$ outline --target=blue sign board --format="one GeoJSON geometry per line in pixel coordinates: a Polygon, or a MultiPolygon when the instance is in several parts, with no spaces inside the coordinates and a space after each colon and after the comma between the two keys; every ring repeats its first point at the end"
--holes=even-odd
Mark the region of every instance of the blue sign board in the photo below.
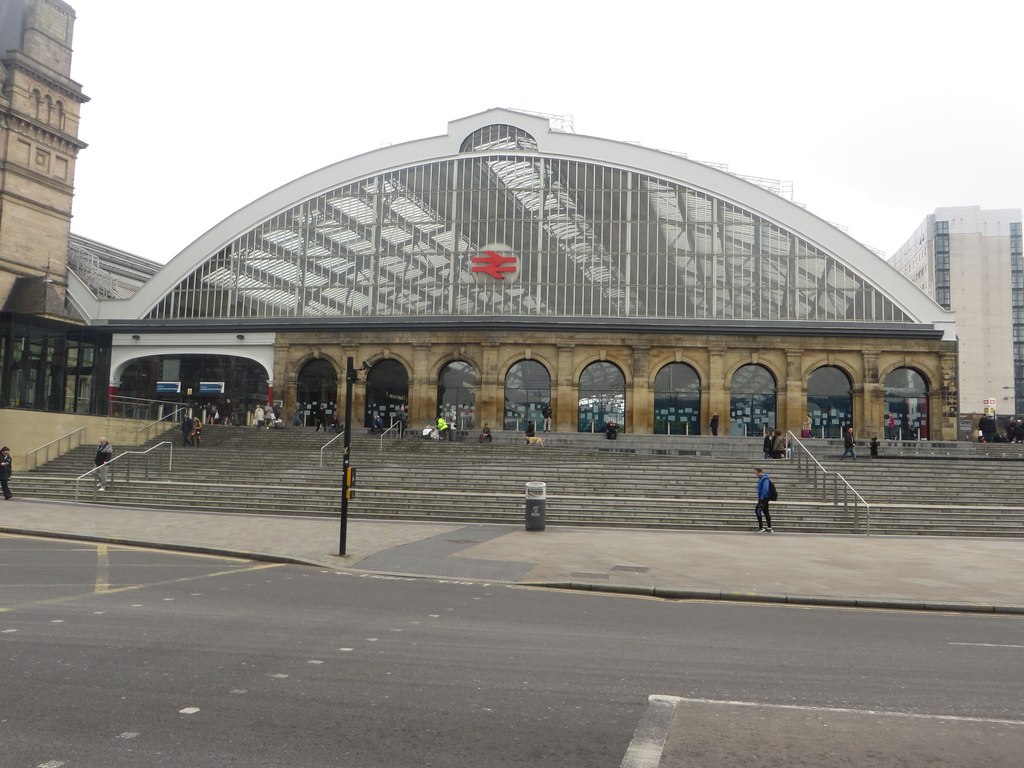
{"type": "Polygon", "coordinates": [[[180,393],[180,381],[158,381],[156,385],[156,391],[157,395],[176,394],[180,393]]]}
{"type": "Polygon", "coordinates": [[[199,395],[206,395],[223,394],[224,390],[224,382],[200,382],[199,387],[199,395]]]}

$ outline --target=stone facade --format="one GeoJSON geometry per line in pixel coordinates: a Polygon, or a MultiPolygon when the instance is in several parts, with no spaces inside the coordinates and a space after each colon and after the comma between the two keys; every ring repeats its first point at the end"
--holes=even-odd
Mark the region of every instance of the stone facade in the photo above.
{"type": "MultiPolygon", "coordinates": [[[[477,373],[477,426],[502,424],[505,378],[512,364],[529,359],[543,364],[551,375],[551,400],[556,431],[577,431],[578,384],[584,367],[596,361],[613,362],[624,372],[626,381],[626,431],[645,435],[653,431],[654,380],[661,367],[674,362],[688,363],[698,374],[701,382],[701,422],[704,434],[713,412],[720,413],[720,434],[729,434],[730,386],[734,372],[744,364],[761,364],[776,378],[777,427],[798,433],[807,407],[807,383],[812,372],[824,365],[840,368],[852,382],[854,426],[864,438],[885,433],[885,377],[896,368],[912,367],[928,381],[931,440],[956,439],[956,343],[942,340],[850,337],[759,335],[685,335],[645,333],[593,333],[571,339],[541,332],[468,331],[439,333],[426,331],[376,332],[282,332],[277,335],[274,376],[276,396],[283,400],[286,414],[295,412],[298,377],[304,365],[315,358],[330,361],[338,375],[337,403],[344,402],[346,357],[352,357],[358,369],[363,361],[373,365],[387,358],[402,363],[409,375],[409,422],[416,426],[436,416],[438,375],[444,366],[453,361],[469,362],[477,373]]],[[[353,420],[365,411],[362,382],[354,387],[353,420]]]]}
{"type": "Polygon", "coordinates": [[[67,286],[67,259],[76,159],[85,144],[77,139],[81,105],[88,100],[78,83],[70,78],[72,42],[75,14],[72,8],[59,0],[21,0],[4,11],[5,32],[0,39],[6,45],[0,63],[0,301],[0,308],[52,317],[63,315],[64,294],[67,286]]]}

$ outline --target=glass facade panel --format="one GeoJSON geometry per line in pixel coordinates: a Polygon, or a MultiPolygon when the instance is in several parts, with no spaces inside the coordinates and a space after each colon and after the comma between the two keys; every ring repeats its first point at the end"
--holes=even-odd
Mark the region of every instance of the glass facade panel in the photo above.
{"type": "Polygon", "coordinates": [[[150,318],[327,318],[459,316],[580,317],[702,320],[910,322],[893,302],[832,255],[752,212],[680,183],[639,172],[540,154],[530,136],[510,126],[487,126],[467,139],[462,155],[365,177],[303,201],[235,238],[168,293],[150,312],[150,318]]]}
{"type": "Polygon", "coordinates": [[[109,378],[111,335],[95,329],[14,313],[0,313],[0,405],[6,407],[70,413],[100,414],[107,412],[107,386],[109,378]]]}
{"type": "Polygon", "coordinates": [[[625,423],[625,377],[621,370],[610,362],[595,362],[586,367],[580,376],[578,410],[578,432],[599,432],[610,421],[616,422],[621,430],[625,423]]]}
{"type": "Polygon", "coordinates": [[[522,361],[515,364],[510,368],[505,380],[504,409],[504,429],[509,430],[524,431],[531,420],[535,427],[539,432],[543,426],[543,407],[551,402],[550,383],[550,375],[543,365],[535,361],[522,361]]]}
{"type": "Polygon", "coordinates": [[[734,436],[761,436],[774,429],[776,424],[776,382],[774,376],[763,366],[750,364],[740,367],[733,376],[730,404],[730,434],[734,436]]]}
{"type": "Polygon", "coordinates": [[[885,411],[895,414],[897,439],[908,440],[929,439],[928,406],[928,386],[921,374],[911,368],[899,368],[889,373],[885,380],[885,411]]]}
{"type": "Polygon", "coordinates": [[[468,362],[456,361],[445,366],[440,373],[438,384],[437,415],[443,416],[450,425],[458,429],[472,429],[475,425],[476,395],[477,375],[475,370],[468,362]]]}
{"type": "Polygon", "coordinates": [[[842,437],[847,427],[853,426],[853,402],[851,381],[840,368],[826,366],[816,370],[811,374],[807,387],[808,393],[807,410],[812,422],[811,432],[813,437],[834,438],[842,437]]]}
{"type": "Polygon", "coordinates": [[[364,427],[371,427],[374,416],[380,415],[386,429],[399,421],[399,407],[408,404],[409,377],[404,365],[394,360],[382,360],[374,365],[366,375],[365,407],[364,427]]]}
{"type": "Polygon", "coordinates": [[[700,434],[700,378],[691,366],[681,363],[674,363],[665,366],[658,373],[655,380],[654,403],[654,434],[700,434]]]}

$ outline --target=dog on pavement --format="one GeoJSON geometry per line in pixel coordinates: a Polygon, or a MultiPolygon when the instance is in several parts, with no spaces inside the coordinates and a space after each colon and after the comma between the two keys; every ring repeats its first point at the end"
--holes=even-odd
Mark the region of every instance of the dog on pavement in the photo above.
{"type": "Polygon", "coordinates": [[[544,444],[544,438],[540,436],[526,436],[526,442],[528,446],[534,446],[532,445],[543,446],[544,444]]]}

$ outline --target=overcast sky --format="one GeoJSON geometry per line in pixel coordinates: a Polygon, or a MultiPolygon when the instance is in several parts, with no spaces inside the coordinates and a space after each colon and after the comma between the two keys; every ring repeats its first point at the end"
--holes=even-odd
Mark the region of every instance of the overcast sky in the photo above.
{"type": "Polygon", "coordinates": [[[811,2],[748,0],[581,2],[520,0],[516,3],[313,0],[179,0],[173,4],[132,0],[69,0],[77,14],[72,75],[92,100],[83,107],[80,138],[89,144],[77,163],[73,232],[163,263],[249,201],[308,172],[381,146],[444,134],[449,121],[498,106],[572,117],[575,132],[685,153],[692,159],[727,164],[732,172],[793,182],[793,200],[890,256],[934,208],[959,205],[1005,208],[1024,207],[1024,95],[1021,58],[1024,5],[1016,0],[811,2]]]}

